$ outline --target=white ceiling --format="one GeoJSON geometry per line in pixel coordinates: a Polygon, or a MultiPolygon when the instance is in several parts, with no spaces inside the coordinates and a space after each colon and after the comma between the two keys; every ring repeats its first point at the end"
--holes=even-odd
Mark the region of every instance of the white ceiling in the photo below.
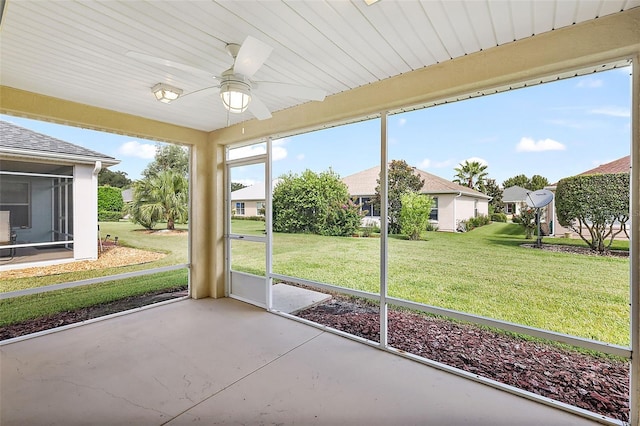
{"type": "MultiPolygon", "coordinates": [[[[454,58],[556,29],[640,6],[640,0],[382,0],[369,7],[363,0],[227,1],[67,1],[7,0],[0,29],[0,83],[6,86],[206,131],[226,127],[228,116],[215,89],[198,92],[169,104],[157,103],[149,88],[160,82],[169,83],[189,93],[217,84],[213,78],[131,58],[126,52],[135,51],[190,65],[217,75],[231,66],[233,60],[225,51],[226,43],[241,43],[249,35],[273,47],[273,53],[254,76],[255,80],[285,82],[321,88],[331,95],[454,58]]],[[[305,102],[287,97],[261,96],[273,113],[305,102]]],[[[230,116],[230,123],[253,119],[249,113],[230,116]]]]}

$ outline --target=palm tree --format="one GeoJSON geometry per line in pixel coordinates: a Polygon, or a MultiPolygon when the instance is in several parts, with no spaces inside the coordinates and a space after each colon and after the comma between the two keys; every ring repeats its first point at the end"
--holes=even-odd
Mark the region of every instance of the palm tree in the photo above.
{"type": "Polygon", "coordinates": [[[453,181],[454,182],[473,189],[480,190],[481,184],[485,179],[488,174],[485,170],[487,169],[487,166],[477,161],[471,161],[465,160],[465,162],[460,164],[460,166],[454,169],[457,172],[453,181]]]}
{"type": "Polygon", "coordinates": [[[153,228],[157,222],[164,219],[167,223],[167,229],[174,230],[176,222],[186,222],[188,215],[188,181],[183,175],[172,170],[163,170],[142,180],[135,182],[133,200],[128,210],[134,221],[149,229],[153,228]]]}

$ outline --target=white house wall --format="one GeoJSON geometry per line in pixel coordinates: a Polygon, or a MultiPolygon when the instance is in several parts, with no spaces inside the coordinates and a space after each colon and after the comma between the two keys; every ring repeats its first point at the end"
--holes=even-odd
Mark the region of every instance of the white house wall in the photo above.
{"type": "Polygon", "coordinates": [[[97,216],[97,176],[94,176],[94,165],[76,165],[74,168],[74,176],[73,195],[74,203],[73,207],[74,223],[73,236],[74,234],[74,256],[75,260],[97,259],[98,254],[97,237],[97,229],[98,225],[97,216]]]}

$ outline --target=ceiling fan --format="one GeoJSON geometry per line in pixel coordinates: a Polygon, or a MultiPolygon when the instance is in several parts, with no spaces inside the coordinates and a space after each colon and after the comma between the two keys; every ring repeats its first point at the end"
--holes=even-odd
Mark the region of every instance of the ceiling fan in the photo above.
{"type": "MultiPolygon", "coordinates": [[[[264,63],[270,55],[274,48],[249,35],[241,45],[230,43],[226,45],[226,50],[234,59],[233,65],[218,76],[212,73],[190,65],[134,51],[127,52],[126,56],[143,61],[161,65],[201,75],[205,74],[218,80],[219,84],[189,93],[183,96],[213,88],[219,88],[223,104],[228,111],[234,113],[240,113],[247,110],[260,120],[271,118],[271,112],[265,104],[259,98],[260,93],[266,93],[308,100],[323,101],[327,92],[321,89],[280,82],[254,81],[252,77],[264,63]]],[[[177,99],[181,95],[181,91],[173,93],[165,102],[177,99]]],[[[153,87],[164,86],[160,84],[153,87]]]]}

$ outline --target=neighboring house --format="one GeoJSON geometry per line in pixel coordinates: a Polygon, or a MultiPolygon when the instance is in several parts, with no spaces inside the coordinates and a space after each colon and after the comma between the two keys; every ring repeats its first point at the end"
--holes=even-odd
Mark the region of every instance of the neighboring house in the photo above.
{"type": "MultiPolygon", "coordinates": [[[[478,191],[457,184],[429,173],[414,168],[415,173],[425,182],[421,192],[433,196],[434,202],[430,219],[441,231],[455,232],[458,222],[464,220],[481,215],[488,215],[488,204],[491,197],[478,191]]],[[[375,196],[377,183],[381,168],[377,166],[346,177],[341,180],[347,185],[350,196],[357,202],[362,205],[363,210],[368,211],[365,220],[379,222],[380,212],[372,206],[372,201],[375,196]]]]}
{"type": "Polygon", "coordinates": [[[519,186],[512,186],[504,189],[502,199],[504,206],[504,211],[507,215],[511,217],[519,215],[521,207],[526,203],[526,197],[529,192],[531,192],[527,189],[519,186]]]}
{"type": "Polygon", "coordinates": [[[231,207],[233,216],[264,216],[265,200],[265,191],[264,182],[262,182],[231,192],[231,207]]]}
{"type": "MultiPolygon", "coordinates": [[[[45,251],[49,253],[48,263],[56,263],[60,261],[55,254],[56,250],[67,252],[63,257],[77,260],[96,259],[98,255],[97,237],[98,233],[97,210],[97,176],[101,168],[120,163],[115,158],[0,120],[0,211],[9,212],[14,251],[10,251],[24,262],[38,261],[43,257],[38,255],[45,251]]],[[[9,250],[4,250],[0,259],[0,268],[7,269],[16,264],[6,257],[9,250]]]]}
{"type": "MultiPolygon", "coordinates": [[[[607,174],[630,173],[631,163],[631,156],[629,155],[613,161],[599,166],[581,173],[578,175],[607,174]]],[[[560,225],[556,215],[555,202],[555,196],[553,201],[550,205],[550,213],[553,218],[551,231],[551,235],[561,236],[562,235],[571,235],[575,234],[573,231],[560,225]]],[[[555,193],[557,187],[557,183],[555,183],[545,188],[555,193]]],[[[628,229],[630,229],[631,218],[627,225],[628,229]]]]}

